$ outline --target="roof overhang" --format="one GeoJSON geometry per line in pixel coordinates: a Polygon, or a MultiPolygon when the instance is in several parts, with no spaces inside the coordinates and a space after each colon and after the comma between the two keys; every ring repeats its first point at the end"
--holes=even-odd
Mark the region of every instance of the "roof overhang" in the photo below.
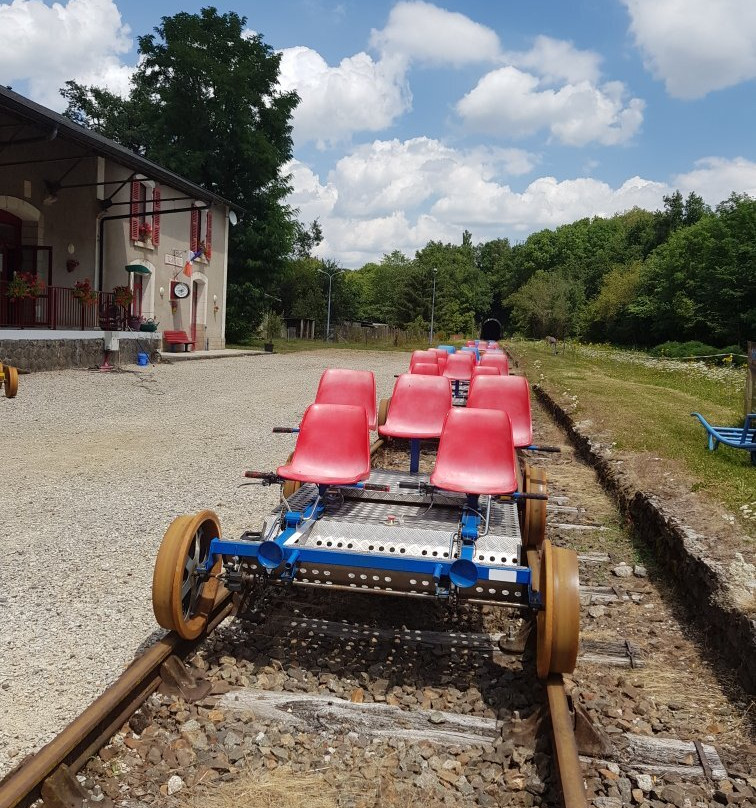
{"type": "Polygon", "coordinates": [[[76,143],[84,147],[93,155],[107,157],[136,173],[184,192],[200,200],[225,206],[238,211],[245,210],[238,205],[149,160],[111,140],[95,132],[80,126],[64,116],[38,104],[0,85],[0,110],[42,128],[45,134],[38,139],[43,140],[55,138],[76,143]]]}

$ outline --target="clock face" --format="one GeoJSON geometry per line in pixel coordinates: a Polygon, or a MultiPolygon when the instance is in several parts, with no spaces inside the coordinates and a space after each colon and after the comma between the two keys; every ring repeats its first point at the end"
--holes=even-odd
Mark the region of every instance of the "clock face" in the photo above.
{"type": "Polygon", "coordinates": [[[188,285],[184,283],[179,282],[174,285],[173,293],[175,297],[179,299],[183,299],[188,296],[190,291],[188,285]]]}

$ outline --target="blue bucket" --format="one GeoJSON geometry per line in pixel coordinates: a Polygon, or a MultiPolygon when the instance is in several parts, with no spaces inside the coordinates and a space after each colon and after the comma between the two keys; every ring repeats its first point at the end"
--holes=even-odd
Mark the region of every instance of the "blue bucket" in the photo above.
{"type": "Polygon", "coordinates": [[[137,352],[137,366],[147,366],[149,363],[149,358],[147,353],[141,352],[137,352]]]}

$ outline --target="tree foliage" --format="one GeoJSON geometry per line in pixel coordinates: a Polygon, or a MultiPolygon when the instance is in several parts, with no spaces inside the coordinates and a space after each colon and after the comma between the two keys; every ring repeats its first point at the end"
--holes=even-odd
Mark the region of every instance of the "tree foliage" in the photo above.
{"type": "Polygon", "coordinates": [[[229,250],[229,318],[245,317],[256,305],[244,299],[250,288],[265,290],[282,270],[297,238],[302,236],[284,200],[291,187],[281,169],[292,156],[291,115],[299,100],[295,92],[280,92],[278,81],[280,57],[259,35],[246,32],[246,18],[232,12],[221,14],[211,6],[195,14],[184,12],[162,19],[154,33],[139,37],[139,59],[128,98],[122,99],[101,88],[68,82],[62,92],[68,103],[65,114],[78,123],[87,126],[227,199],[243,210],[240,224],[231,230],[229,250]]]}

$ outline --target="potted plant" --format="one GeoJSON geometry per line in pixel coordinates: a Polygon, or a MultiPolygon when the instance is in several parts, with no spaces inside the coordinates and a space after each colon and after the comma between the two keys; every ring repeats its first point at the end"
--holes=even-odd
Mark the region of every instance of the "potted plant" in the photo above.
{"type": "Polygon", "coordinates": [[[283,324],[282,318],[277,314],[271,311],[267,314],[265,325],[265,332],[267,341],[264,344],[264,350],[267,352],[273,352],[273,341],[275,337],[280,337],[283,324]]]}
{"type": "Polygon", "coordinates": [[[75,270],[79,266],[80,262],[73,258],[69,258],[66,262],[66,268],[69,273],[75,270]]]}
{"type": "Polygon", "coordinates": [[[10,299],[13,300],[28,298],[32,299],[39,296],[44,293],[45,286],[41,278],[30,272],[16,272],[14,276],[8,285],[7,293],[10,299]]]}
{"type": "Polygon", "coordinates": [[[128,309],[133,301],[133,293],[129,286],[115,286],[113,290],[114,299],[114,303],[124,309],[128,309]]]}
{"type": "Polygon", "coordinates": [[[76,282],[72,294],[75,299],[79,300],[82,306],[90,306],[96,304],[98,297],[97,292],[92,287],[89,278],[76,282]]]}
{"type": "Polygon", "coordinates": [[[160,323],[153,318],[148,318],[142,322],[139,327],[139,330],[143,332],[155,332],[159,324],[160,323]]]}
{"type": "Polygon", "coordinates": [[[139,240],[145,243],[151,241],[153,229],[151,223],[145,221],[139,224],[138,232],[139,234],[139,240]]]}

